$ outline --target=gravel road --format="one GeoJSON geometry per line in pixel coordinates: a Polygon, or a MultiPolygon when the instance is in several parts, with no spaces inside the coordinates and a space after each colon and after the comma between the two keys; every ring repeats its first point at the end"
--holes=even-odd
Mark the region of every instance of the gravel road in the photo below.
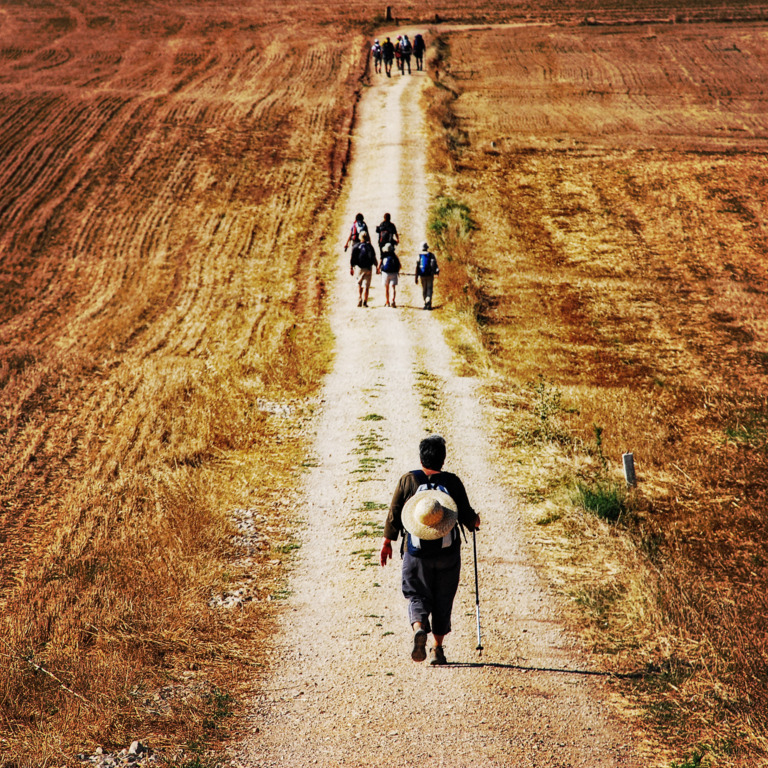
{"type": "Polygon", "coordinates": [[[611,683],[561,627],[556,602],[539,580],[528,557],[517,503],[497,481],[489,429],[476,380],[456,375],[440,326],[440,285],[437,277],[434,312],[422,311],[420,292],[411,278],[401,278],[397,309],[384,308],[383,289],[375,277],[368,309],[357,307],[357,293],[342,246],[355,213],[363,211],[371,229],[388,210],[400,231],[403,269],[410,272],[426,232],[425,126],[419,99],[427,78],[419,72],[411,76],[376,77],[361,101],[338,241],[338,277],[330,295],[331,321],[336,341],[336,360],[325,386],[315,445],[316,465],[306,477],[305,527],[268,679],[253,707],[251,735],[231,754],[231,765],[268,767],[481,766],[583,766],[591,768],[649,765],[628,721],[622,718],[611,683]],[[447,470],[459,473],[483,522],[478,541],[484,653],[477,653],[471,540],[465,549],[463,577],[454,611],[454,630],[446,639],[447,668],[410,661],[410,632],[399,584],[399,555],[383,569],[378,563],[381,524],[399,475],[418,466],[418,440],[436,430],[448,439],[447,470]]]}

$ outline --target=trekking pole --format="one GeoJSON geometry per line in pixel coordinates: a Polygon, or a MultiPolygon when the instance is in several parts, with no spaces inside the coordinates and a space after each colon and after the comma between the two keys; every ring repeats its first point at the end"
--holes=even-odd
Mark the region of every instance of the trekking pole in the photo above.
{"type": "Polygon", "coordinates": [[[483,647],[482,645],[481,634],[480,618],[479,595],[478,568],[477,560],[476,530],[472,529],[473,539],[474,569],[475,581],[476,605],[477,644],[476,649],[482,656],[483,647]]]}

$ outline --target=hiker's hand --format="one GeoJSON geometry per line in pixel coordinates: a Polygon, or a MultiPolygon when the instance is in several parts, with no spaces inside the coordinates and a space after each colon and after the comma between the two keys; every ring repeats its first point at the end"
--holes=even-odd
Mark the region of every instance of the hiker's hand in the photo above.
{"type": "Polygon", "coordinates": [[[354,269],[352,266],[350,269],[350,275],[354,276],[354,269]]]}
{"type": "Polygon", "coordinates": [[[385,566],[388,560],[392,558],[392,545],[390,539],[384,539],[381,549],[380,554],[380,562],[382,566],[385,566]]]}
{"type": "Polygon", "coordinates": [[[349,245],[347,242],[344,247],[344,248],[345,253],[348,249],[349,245]]]}
{"type": "Polygon", "coordinates": [[[474,530],[479,530],[480,526],[480,517],[477,513],[474,526],[474,530]]]}

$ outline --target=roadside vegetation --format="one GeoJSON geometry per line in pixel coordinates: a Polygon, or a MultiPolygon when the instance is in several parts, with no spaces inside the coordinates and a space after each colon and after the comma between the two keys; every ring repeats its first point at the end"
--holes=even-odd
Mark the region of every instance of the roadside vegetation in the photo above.
{"type": "Polygon", "coordinates": [[[432,130],[430,161],[438,189],[430,226],[441,265],[440,290],[451,296],[446,330],[463,359],[463,370],[486,377],[510,485],[524,508],[535,556],[571,610],[571,619],[608,669],[639,674],[624,690],[670,747],[663,765],[752,766],[768,759],[768,531],[765,514],[768,496],[766,320],[768,315],[764,193],[768,185],[764,117],[753,112],[752,95],[768,64],[760,49],[761,26],[708,24],[648,29],[628,26],[472,31],[439,36],[430,53],[433,82],[426,95],[432,130]],[[622,453],[634,454],[639,484],[628,488],[622,473],[622,453]],[[694,80],[679,61],[698,62],[694,80]]]}

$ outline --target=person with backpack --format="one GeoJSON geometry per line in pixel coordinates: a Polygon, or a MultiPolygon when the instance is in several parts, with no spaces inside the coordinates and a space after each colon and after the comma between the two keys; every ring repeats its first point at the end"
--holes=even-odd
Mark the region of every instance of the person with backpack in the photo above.
{"type": "Polygon", "coordinates": [[[411,73],[411,56],[413,52],[413,47],[407,35],[404,35],[400,42],[400,57],[401,55],[400,68],[401,74],[404,74],[406,66],[410,75],[411,73]]]}
{"type": "Polygon", "coordinates": [[[424,310],[432,310],[432,303],[434,276],[439,274],[439,269],[435,255],[429,251],[428,242],[423,242],[422,250],[417,259],[415,274],[415,280],[416,284],[421,280],[424,305],[424,310]]]}
{"type": "Polygon", "coordinates": [[[423,71],[423,61],[425,49],[425,43],[422,35],[417,33],[414,38],[412,46],[413,48],[413,53],[418,71],[423,71]]]}
{"type": "Polygon", "coordinates": [[[368,233],[368,228],[367,224],[364,220],[364,217],[362,213],[357,213],[344,247],[345,252],[348,249],[350,242],[354,245],[359,243],[361,239],[361,235],[363,232],[368,233]]]}
{"type": "Polygon", "coordinates": [[[442,470],[446,455],[446,442],[440,435],[432,435],[421,440],[419,447],[420,469],[403,474],[396,487],[384,526],[384,537],[380,552],[380,562],[383,567],[392,556],[392,542],[402,535],[402,592],[408,603],[408,614],[413,632],[411,658],[417,662],[426,660],[428,634],[432,632],[434,644],[430,651],[430,664],[444,666],[447,662],[443,646],[444,637],[451,631],[451,615],[454,598],[458,588],[461,566],[461,529],[479,530],[480,518],[470,505],[464,485],[458,476],[442,470]]]}
{"type": "Polygon", "coordinates": [[[385,212],[382,222],[376,226],[376,232],[378,236],[379,251],[382,255],[384,245],[391,243],[395,245],[399,244],[399,237],[396,226],[391,220],[391,215],[385,212]]]}
{"type": "Polygon", "coordinates": [[[385,72],[388,77],[391,77],[392,64],[395,56],[395,48],[389,37],[385,37],[385,41],[382,45],[382,56],[385,72]]]}
{"type": "Polygon", "coordinates": [[[403,72],[403,67],[401,46],[402,36],[398,35],[396,43],[394,43],[394,53],[398,71],[402,74],[403,72]]]}
{"type": "Polygon", "coordinates": [[[378,272],[378,262],[374,247],[369,241],[368,231],[363,231],[360,235],[360,241],[353,248],[350,260],[350,274],[354,276],[357,267],[358,301],[358,307],[367,307],[373,267],[376,267],[378,272]]]}
{"type": "Polygon", "coordinates": [[[371,49],[372,58],[373,58],[375,72],[379,74],[381,73],[382,59],[383,51],[378,39],[375,39],[374,43],[371,49]]]}
{"type": "Polygon", "coordinates": [[[394,250],[394,246],[393,242],[388,242],[383,246],[380,267],[385,294],[385,306],[396,308],[396,287],[398,283],[398,278],[401,267],[400,261],[394,250]],[[390,286],[391,288],[392,298],[390,304],[390,286]]]}

